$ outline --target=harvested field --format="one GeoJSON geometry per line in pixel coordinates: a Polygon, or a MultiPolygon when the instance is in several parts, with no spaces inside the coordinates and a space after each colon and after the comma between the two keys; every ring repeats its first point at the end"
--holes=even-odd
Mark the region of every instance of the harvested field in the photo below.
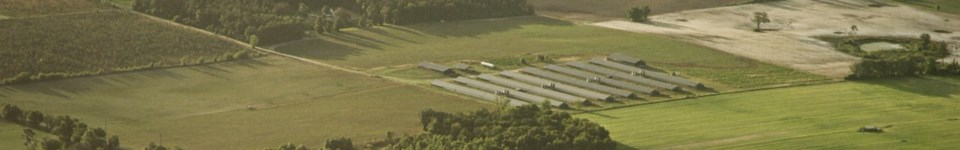
{"type": "Polygon", "coordinates": [[[960,121],[956,121],[960,113],[960,78],[930,77],[918,77],[879,81],[849,82],[767,90],[721,95],[602,111],[583,113],[575,116],[597,122],[610,131],[612,138],[623,145],[618,149],[891,149],[951,149],[960,145],[960,121]],[[869,125],[884,127],[885,133],[860,133],[856,129],[869,125]]]}
{"type": "Polygon", "coordinates": [[[885,7],[868,7],[874,2],[865,0],[820,0],[816,1],[800,0],[785,1],[696,10],[665,14],[651,17],[654,23],[644,24],[621,21],[612,21],[596,23],[593,25],[635,32],[663,34],[683,39],[695,43],[718,49],[722,51],[778,65],[832,77],[842,77],[849,74],[851,65],[858,61],[857,58],[835,51],[829,43],[813,38],[812,36],[832,35],[836,32],[847,34],[853,24],[859,27],[858,35],[871,36],[899,36],[916,37],[923,33],[930,33],[935,40],[948,40],[958,42],[949,38],[960,34],[956,33],[931,33],[934,30],[960,30],[960,21],[952,21],[948,18],[910,7],[893,5],[885,7]],[[753,32],[755,25],[751,20],[754,12],[769,12],[772,22],[762,26],[769,31],[763,33],[753,32]],[[688,21],[676,21],[682,19],[688,21]]]}
{"type": "Polygon", "coordinates": [[[620,18],[626,18],[626,13],[629,8],[636,6],[646,5],[650,6],[654,14],[661,14],[687,10],[719,7],[751,1],[752,0],[604,0],[600,1],[594,0],[530,0],[527,2],[533,5],[539,15],[568,19],[584,21],[603,21],[620,18]]]}
{"type": "Polygon", "coordinates": [[[51,114],[60,114],[73,116],[96,127],[103,127],[105,122],[109,133],[119,135],[124,145],[131,149],[141,148],[150,142],[159,142],[159,134],[163,135],[163,143],[171,145],[179,145],[186,149],[256,149],[270,147],[289,142],[320,146],[327,138],[348,137],[359,143],[383,137],[388,130],[400,134],[413,134],[421,132],[417,112],[428,108],[449,112],[471,111],[482,108],[493,108],[493,104],[444,92],[439,89],[395,83],[382,79],[333,70],[274,56],[206,65],[133,72],[4,86],[0,86],[0,102],[18,105],[26,109],[36,110],[51,114]]]}
{"type": "Polygon", "coordinates": [[[19,19],[1,20],[0,22],[0,48],[0,79],[9,79],[23,73],[29,76],[45,73],[49,73],[110,72],[148,66],[174,66],[199,62],[211,62],[229,59],[246,57],[251,51],[240,45],[179,27],[166,24],[134,14],[117,10],[111,11],[19,19]]]}
{"type": "Polygon", "coordinates": [[[111,9],[105,5],[95,2],[95,0],[0,0],[0,19],[4,16],[8,16],[14,18],[38,16],[80,12],[111,9]]]}

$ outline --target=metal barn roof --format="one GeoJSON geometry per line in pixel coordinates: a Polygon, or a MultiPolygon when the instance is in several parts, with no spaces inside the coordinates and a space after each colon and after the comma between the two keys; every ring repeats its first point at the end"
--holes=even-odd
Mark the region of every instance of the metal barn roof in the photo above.
{"type": "Polygon", "coordinates": [[[631,75],[631,74],[614,70],[601,67],[600,66],[592,65],[582,62],[572,62],[567,64],[574,67],[602,74],[607,75],[621,79],[627,80],[654,87],[664,89],[673,90],[677,90],[681,89],[677,86],[672,84],[666,83],[659,81],[648,79],[638,76],[631,75]]]}
{"type": "Polygon", "coordinates": [[[550,105],[561,108],[570,108],[566,103],[543,97],[514,90],[510,88],[492,84],[464,77],[457,77],[454,81],[482,90],[490,92],[499,92],[508,91],[506,95],[513,98],[525,100],[532,103],[539,104],[543,103],[545,101],[549,101],[550,105]]]}
{"type": "Polygon", "coordinates": [[[419,66],[425,68],[436,71],[444,73],[448,73],[452,72],[451,68],[441,65],[430,62],[424,61],[419,64],[419,66]]]}
{"type": "Polygon", "coordinates": [[[584,98],[543,88],[538,86],[535,86],[501,77],[495,75],[487,74],[482,74],[478,76],[478,78],[489,81],[489,82],[509,87],[520,89],[525,92],[531,93],[543,96],[570,103],[585,102],[587,98],[584,98]]]}
{"type": "Polygon", "coordinates": [[[517,80],[543,85],[552,85],[554,89],[568,93],[581,96],[590,98],[594,98],[604,100],[613,100],[611,95],[597,92],[565,84],[536,77],[516,72],[505,71],[500,74],[517,80]]]}
{"type": "Polygon", "coordinates": [[[632,72],[642,72],[642,76],[666,82],[698,88],[702,88],[705,86],[698,82],[692,81],[682,78],[674,76],[664,73],[631,66],[618,63],[598,58],[590,60],[591,63],[623,71],[632,72]]]}
{"type": "Polygon", "coordinates": [[[592,73],[571,68],[554,65],[549,65],[544,68],[549,70],[582,78],[587,79],[591,79],[596,78],[595,82],[596,81],[608,85],[634,91],[643,93],[651,95],[658,95],[661,93],[653,88],[648,87],[627,82],[610,79],[601,76],[596,74],[592,73]]]}
{"type": "Polygon", "coordinates": [[[589,82],[584,79],[583,80],[570,77],[555,73],[549,72],[545,70],[529,67],[521,69],[523,70],[521,71],[531,74],[554,80],[579,86],[590,89],[596,90],[602,92],[625,97],[632,97],[636,96],[632,92],[615,88],[610,87],[594,83],[589,82]]]}
{"type": "Polygon", "coordinates": [[[607,56],[608,59],[610,59],[621,62],[622,63],[627,63],[627,64],[639,66],[640,65],[645,65],[645,62],[642,60],[638,58],[621,54],[619,53],[612,53],[607,56]]]}
{"type": "MultiPolygon", "coordinates": [[[[471,96],[485,100],[491,101],[493,102],[500,103],[499,100],[501,100],[499,96],[493,93],[486,92],[474,89],[464,86],[456,84],[446,82],[439,80],[435,80],[431,82],[432,85],[440,87],[450,91],[456,92],[462,94],[471,96]]],[[[516,100],[511,98],[507,98],[509,101],[508,105],[517,106],[528,105],[529,103],[522,101],[516,100]]]]}

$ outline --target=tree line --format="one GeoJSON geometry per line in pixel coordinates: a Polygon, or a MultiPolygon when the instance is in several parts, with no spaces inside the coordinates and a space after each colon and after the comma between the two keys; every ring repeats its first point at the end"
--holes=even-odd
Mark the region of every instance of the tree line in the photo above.
{"type": "Polygon", "coordinates": [[[847,77],[849,79],[855,79],[878,78],[923,75],[960,75],[960,64],[957,62],[940,62],[938,60],[949,55],[948,44],[944,42],[937,42],[932,40],[929,34],[921,34],[918,39],[910,38],[878,37],[855,37],[825,38],[825,40],[833,42],[838,50],[864,59],[851,67],[852,74],[847,77]],[[904,50],[889,50],[869,52],[861,49],[860,45],[875,42],[885,42],[896,43],[904,46],[904,50]]]}
{"type": "Polygon", "coordinates": [[[524,0],[310,0],[218,0],[214,1],[206,0],[134,0],[131,5],[134,10],[187,25],[200,28],[243,41],[251,41],[256,38],[257,44],[269,45],[302,38],[304,31],[312,29],[319,32],[336,31],[344,27],[366,27],[380,25],[387,23],[398,24],[405,24],[459,20],[526,15],[534,14],[532,7],[524,0]]]}
{"type": "MultiPolygon", "coordinates": [[[[453,113],[440,112],[429,109],[420,113],[421,128],[427,133],[416,135],[405,135],[395,138],[392,132],[387,132],[386,140],[366,144],[368,149],[393,149],[397,150],[414,149],[461,149],[465,150],[482,149],[507,149],[540,150],[611,150],[616,148],[616,144],[609,136],[609,131],[597,124],[584,119],[574,118],[565,112],[553,112],[548,104],[514,107],[502,104],[500,109],[492,111],[484,109],[466,113],[453,113]]],[[[322,149],[333,150],[352,150],[356,149],[348,138],[341,138],[328,140],[322,149]]],[[[306,146],[287,143],[277,148],[269,148],[265,150],[310,150],[306,146]]]]}
{"type": "Polygon", "coordinates": [[[0,115],[4,120],[27,127],[29,128],[23,130],[23,136],[25,140],[24,145],[29,149],[56,150],[67,149],[90,150],[100,149],[109,150],[116,150],[120,149],[119,138],[115,135],[108,137],[106,131],[101,128],[93,128],[75,118],[68,116],[59,116],[47,115],[41,112],[20,109],[17,105],[4,104],[0,115]],[[55,138],[47,138],[39,139],[35,137],[36,133],[35,130],[48,133],[57,137],[55,138]]]}
{"type": "Polygon", "coordinates": [[[609,132],[601,126],[588,120],[575,118],[566,113],[552,111],[547,103],[541,106],[531,105],[516,107],[494,111],[480,110],[467,113],[460,113],[454,114],[429,110],[422,111],[420,114],[422,129],[428,133],[412,136],[404,136],[392,142],[392,149],[496,149],[553,150],[570,150],[591,149],[596,150],[615,149],[616,144],[609,136],[609,132]]]}

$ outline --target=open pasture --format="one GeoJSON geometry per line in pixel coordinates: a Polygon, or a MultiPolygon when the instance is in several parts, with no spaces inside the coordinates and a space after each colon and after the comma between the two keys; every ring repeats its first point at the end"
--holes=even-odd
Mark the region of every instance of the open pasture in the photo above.
{"type": "Polygon", "coordinates": [[[604,0],[600,1],[594,0],[529,0],[528,2],[534,6],[538,14],[543,15],[568,19],[586,21],[604,21],[614,19],[623,19],[627,18],[627,10],[632,7],[645,5],[650,6],[653,14],[661,14],[687,10],[708,8],[719,7],[747,2],[752,0],[604,0]]]}
{"type": "Polygon", "coordinates": [[[36,110],[51,114],[69,115],[80,119],[92,126],[105,127],[112,134],[117,134],[128,148],[140,148],[151,142],[162,141],[167,144],[181,146],[187,149],[253,149],[271,147],[287,142],[302,143],[315,147],[328,138],[347,137],[359,142],[385,137],[387,130],[401,135],[421,132],[417,112],[429,108],[440,111],[455,112],[495,107],[495,105],[464,97],[440,92],[436,89],[395,83],[378,78],[342,72],[274,56],[206,65],[133,72],[4,86],[0,87],[0,102],[18,105],[26,109],[36,110]]]}
{"type": "Polygon", "coordinates": [[[939,11],[957,14],[960,14],[960,1],[952,0],[893,0],[895,1],[907,4],[909,4],[930,10],[935,11],[939,11]],[[936,10],[936,6],[940,6],[940,10],[936,10]]]}
{"type": "MultiPolygon", "coordinates": [[[[695,80],[724,89],[753,87],[825,79],[823,77],[770,65],[724,53],[708,48],[675,40],[667,37],[650,34],[632,33],[580,24],[536,16],[478,20],[403,26],[393,26],[348,30],[342,33],[321,35],[317,38],[299,41],[275,46],[274,50],[336,65],[371,72],[401,68],[420,69],[415,67],[417,63],[427,60],[440,63],[467,60],[475,60],[497,62],[514,62],[523,57],[531,58],[535,55],[542,54],[547,55],[559,62],[581,60],[616,52],[638,57],[665,72],[676,71],[695,80]]],[[[403,73],[404,76],[425,73],[414,71],[403,73]]]]}
{"type": "Polygon", "coordinates": [[[721,95],[580,114],[575,116],[598,122],[611,132],[611,137],[623,144],[621,149],[811,149],[946,149],[957,147],[960,139],[960,95],[960,78],[930,77],[918,77],[881,81],[849,82],[777,89],[721,95]],[[857,128],[869,125],[885,127],[886,133],[859,133],[857,128]]]}
{"type": "Polygon", "coordinates": [[[29,76],[46,73],[111,72],[119,70],[127,70],[131,67],[140,67],[149,65],[160,66],[169,66],[207,62],[240,56],[245,57],[249,52],[246,47],[230,42],[137,15],[116,10],[101,12],[20,19],[0,20],[0,47],[0,79],[9,79],[21,74],[29,76]]]}
{"type": "Polygon", "coordinates": [[[111,9],[106,5],[101,4],[93,0],[0,0],[0,16],[5,16],[13,18],[29,17],[60,14],[84,12],[108,9],[111,9]]]}

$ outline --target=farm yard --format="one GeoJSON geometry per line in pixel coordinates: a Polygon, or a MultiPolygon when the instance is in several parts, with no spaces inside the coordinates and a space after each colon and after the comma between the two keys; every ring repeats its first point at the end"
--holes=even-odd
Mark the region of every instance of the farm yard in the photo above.
{"type": "Polygon", "coordinates": [[[619,149],[797,149],[889,149],[948,149],[958,146],[956,127],[960,124],[960,100],[960,78],[932,77],[917,77],[902,79],[875,81],[849,82],[728,94],[671,102],[585,113],[576,115],[599,123],[610,130],[612,138],[623,144],[619,149]],[[859,127],[869,125],[885,127],[885,133],[857,133],[859,127]]]}
{"type": "MultiPolygon", "coordinates": [[[[311,39],[273,46],[277,51],[344,67],[373,73],[419,80],[428,85],[431,79],[422,76],[439,77],[434,73],[417,68],[417,63],[424,61],[432,61],[447,65],[462,61],[487,61],[497,64],[502,69],[516,69],[528,66],[517,63],[520,58],[533,60],[536,55],[546,55],[554,61],[561,62],[588,59],[608,53],[621,53],[643,59],[649,64],[665,72],[679,72],[693,80],[700,81],[711,85],[719,91],[765,86],[824,80],[824,77],[774,66],[717,51],[712,49],[671,39],[667,37],[650,34],[637,34],[573,23],[544,17],[529,16],[509,18],[477,20],[403,26],[393,26],[348,30],[340,34],[324,35],[311,39]]],[[[535,65],[545,65],[549,63],[530,62],[535,65]]],[[[486,70],[493,72],[498,70],[486,70]]]]}
{"type": "MultiPolygon", "coordinates": [[[[470,2],[455,0],[424,4],[399,0],[369,1],[341,1],[243,0],[244,6],[228,0],[210,4],[202,0],[168,1],[102,0],[0,0],[0,105],[9,104],[45,113],[49,122],[54,115],[68,115],[121,137],[122,149],[140,149],[154,142],[191,149],[268,149],[284,143],[282,150],[303,144],[311,149],[349,146],[364,149],[677,149],[947,149],[960,146],[960,135],[955,131],[960,123],[960,77],[920,74],[900,78],[864,79],[850,78],[850,66],[863,60],[841,51],[889,51],[913,51],[928,55],[917,46],[942,48],[960,44],[960,25],[955,20],[959,3],[947,0],[789,0],[754,3],[750,0],[623,0],[603,1],[497,0],[470,2]],[[652,23],[626,22],[628,8],[641,5],[652,6],[652,23]],[[769,13],[772,20],[765,24],[750,22],[757,10],[769,13]],[[919,34],[928,32],[937,43],[932,44],[919,34]],[[861,129],[877,129],[877,133],[857,132],[861,129]]],[[[4,105],[0,118],[0,149],[23,149],[22,129],[35,128],[40,138],[58,139],[58,129],[45,122],[52,132],[23,122],[38,120],[26,112],[19,119],[10,117],[13,112],[4,105]]],[[[93,145],[87,138],[96,131],[80,129],[61,147],[81,147],[93,145]]],[[[954,55],[923,62],[948,62],[960,52],[954,48],[954,55]]],[[[942,65],[943,70],[960,69],[960,65],[942,65]]]]}
{"type": "Polygon", "coordinates": [[[67,114],[88,122],[91,126],[106,127],[111,133],[118,134],[126,145],[138,147],[161,140],[158,136],[162,134],[163,142],[176,144],[188,149],[237,149],[269,147],[288,142],[316,145],[324,139],[338,137],[349,137],[361,142],[383,137],[388,130],[400,134],[412,134],[420,132],[419,119],[416,114],[421,110],[429,108],[440,111],[457,112],[495,107],[490,104],[451,94],[445,94],[433,89],[390,82],[381,79],[322,68],[284,58],[270,56],[266,57],[206,65],[125,73],[14,85],[0,87],[0,99],[5,103],[15,104],[27,109],[38,110],[52,114],[67,114]],[[258,138],[266,135],[278,135],[268,138],[258,138]]]}
{"type": "MultiPolygon", "coordinates": [[[[484,74],[476,76],[480,81],[460,76],[453,81],[464,85],[458,85],[446,83],[442,80],[434,80],[431,84],[453,92],[468,95],[502,104],[502,95],[510,99],[511,105],[519,106],[524,105],[549,103],[555,107],[566,109],[573,105],[578,106],[588,106],[601,105],[587,100],[606,101],[618,101],[623,104],[625,100],[643,99],[640,95],[651,98],[662,97],[671,97],[665,93],[706,93],[707,87],[700,83],[664,73],[643,69],[643,61],[633,57],[614,53],[602,59],[595,59],[584,62],[573,62],[567,63],[567,67],[556,65],[550,65],[545,69],[529,67],[518,70],[484,74]],[[525,102],[513,102],[519,99],[525,102]]],[[[423,62],[420,66],[426,69],[433,69],[438,72],[444,72],[451,70],[439,65],[423,62]]]]}
{"type": "Polygon", "coordinates": [[[219,39],[171,25],[164,24],[132,13],[114,10],[106,11],[23,19],[0,20],[0,58],[0,80],[7,80],[6,83],[27,81],[36,76],[59,74],[64,76],[87,75],[165,66],[175,66],[204,63],[257,56],[257,54],[238,44],[219,39]]]}

